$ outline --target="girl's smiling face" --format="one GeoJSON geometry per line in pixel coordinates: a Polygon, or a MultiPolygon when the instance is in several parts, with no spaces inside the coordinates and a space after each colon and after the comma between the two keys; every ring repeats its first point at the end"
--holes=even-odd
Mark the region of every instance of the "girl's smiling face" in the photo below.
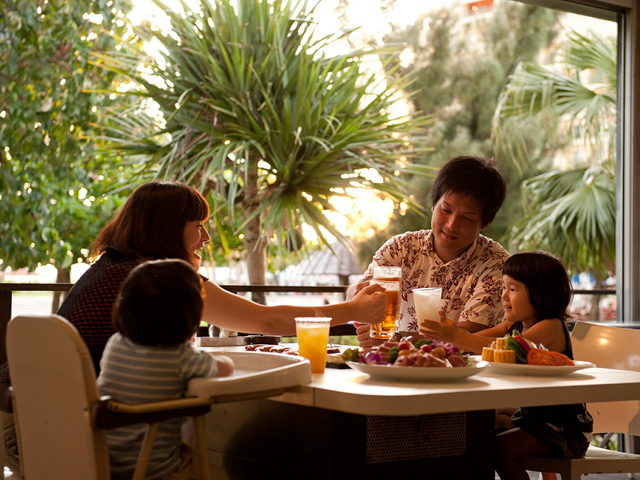
{"type": "Polygon", "coordinates": [[[506,321],[512,322],[536,320],[536,316],[535,311],[530,302],[528,290],[524,284],[514,279],[507,275],[503,275],[503,282],[504,286],[502,298],[506,321]]]}

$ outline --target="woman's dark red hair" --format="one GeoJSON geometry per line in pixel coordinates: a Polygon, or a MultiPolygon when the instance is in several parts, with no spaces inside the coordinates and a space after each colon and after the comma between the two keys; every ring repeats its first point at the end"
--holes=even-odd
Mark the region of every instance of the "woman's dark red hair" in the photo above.
{"type": "Polygon", "coordinates": [[[209,216],[209,206],[202,194],[192,187],[179,182],[153,181],[139,186],[126,201],[116,216],[99,234],[94,245],[93,253],[96,256],[110,249],[114,250],[126,256],[149,258],[175,258],[190,261],[191,253],[184,247],[183,234],[186,223],[190,221],[205,221],[209,216]]]}

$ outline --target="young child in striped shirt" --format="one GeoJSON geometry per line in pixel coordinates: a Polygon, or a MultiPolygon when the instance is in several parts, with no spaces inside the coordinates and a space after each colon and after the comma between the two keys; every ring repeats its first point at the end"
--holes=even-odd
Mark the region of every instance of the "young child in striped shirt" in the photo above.
{"type": "MultiPolygon", "coordinates": [[[[108,395],[119,401],[134,404],[179,398],[183,396],[188,380],[194,377],[230,376],[233,372],[233,363],[228,357],[212,355],[194,348],[192,339],[200,324],[203,305],[201,279],[192,266],[182,260],[157,260],[144,263],[133,269],[123,284],[114,307],[113,320],[116,332],[108,341],[100,364],[101,370],[97,382],[100,395],[108,395]]],[[[145,479],[190,479],[191,464],[188,450],[182,445],[181,428],[185,418],[177,418],[162,423],[159,428],[145,479]]],[[[112,479],[132,478],[147,425],[137,424],[106,431],[112,479]]]]}

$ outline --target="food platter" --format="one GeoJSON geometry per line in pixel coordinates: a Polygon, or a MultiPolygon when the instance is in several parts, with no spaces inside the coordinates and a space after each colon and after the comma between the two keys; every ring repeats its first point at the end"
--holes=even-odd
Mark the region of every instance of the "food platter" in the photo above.
{"type": "Polygon", "coordinates": [[[574,366],[557,366],[539,365],[513,364],[490,362],[491,366],[491,372],[494,373],[514,375],[547,376],[566,376],[583,369],[595,367],[596,365],[590,362],[576,360],[574,366]]]}
{"type": "Polygon", "coordinates": [[[467,378],[480,373],[485,369],[489,367],[489,363],[481,360],[474,360],[476,363],[476,367],[441,368],[433,367],[408,367],[389,365],[366,364],[349,361],[345,362],[352,368],[368,375],[373,378],[385,380],[393,380],[411,382],[433,382],[459,380],[467,378]]]}

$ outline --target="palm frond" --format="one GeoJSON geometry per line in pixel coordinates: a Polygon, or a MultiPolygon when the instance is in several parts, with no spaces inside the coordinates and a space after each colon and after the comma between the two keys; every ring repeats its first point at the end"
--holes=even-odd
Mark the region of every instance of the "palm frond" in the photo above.
{"type": "Polygon", "coordinates": [[[613,270],[615,261],[615,181],[608,171],[597,166],[560,172],[556,171],[541,175],[528,180],[523,183],[524,200],[529,212],[527,216],[513,227],[509,236],[510,245],[516,250],[541,249],[556,253],[567,262],[569,268],[575,271],[596,270],[602,272],[613,270]]]}
{"type": "Polygon", "coordinates": [[[165,119],[165,127],[152,126],[146,116],[127,111],[108,135],[120,152],[145,157],[154,175],[179,179],[214,193],[213,198],[224,203],[232,216],[247,192],[248,165],[258,169],[259,207],[245,214],[244,223],[261,216],[265,225],[277,225],[291,233],[303,222],[310,224],[322,238],[323,230],[341,237],[321,211],[332,208],[327,200],[335,190],[358,185],[421,209],[408,195],[408,175],[432,175],[434,170],[413,165],[411,160],[427,149],[426,130],[433,120],[425,115],[391,120],[390,115],[396,98],[413,84],[410,77],[384,78],[361,67],[364,56],[378,55],[384,63],[390,61],[391,48],[358,50],[333,56],[324,53],[344,34],[339,33],[318,39],[313,37],[315,26],[310,16],[315,6],[309,8],[306,2],[253,0],[239,0],[232,5],[229,0],[201,0],[198,11],[191,11],[183,0],[184,15],[169,8],[160,0],[153,0],[170,17],[172,32],[162,33],[145,24],[135,29],[140,38],[159,40],[161,60],[140,51],[137,58],[123,55],[96,56],[96,62],[134,81],[139,86],[135,93],[156,100],[165,119]],[[375,169],[384,181],[373,184],[366,175],[368,169],[375,169]]]}
{"type": "Polygon", "coordinates": [[[613,154],[616,118],[616,66],[615,43],[595,36],[591,38],[573,32],[569,37],[566,55],[567,73],[556,72],[529,62],[519,64],[501,94],[493,120],[492,132],[494,141],[499,148],[509,153],[520,170],[525,166],[532,166],[532,157],[526,141],[526,132],[535,124],[542,124],[550,139],[557,143],[559,133],[564,131],[558,128],[563,122],[569,125],[570,131],[564,133],[573,138],[580,138],[587,147],[594,151],[597,161],[604,161],[613,154]],[[590,75],[590,81],[585,84],[584,75],[590,75]]]}

